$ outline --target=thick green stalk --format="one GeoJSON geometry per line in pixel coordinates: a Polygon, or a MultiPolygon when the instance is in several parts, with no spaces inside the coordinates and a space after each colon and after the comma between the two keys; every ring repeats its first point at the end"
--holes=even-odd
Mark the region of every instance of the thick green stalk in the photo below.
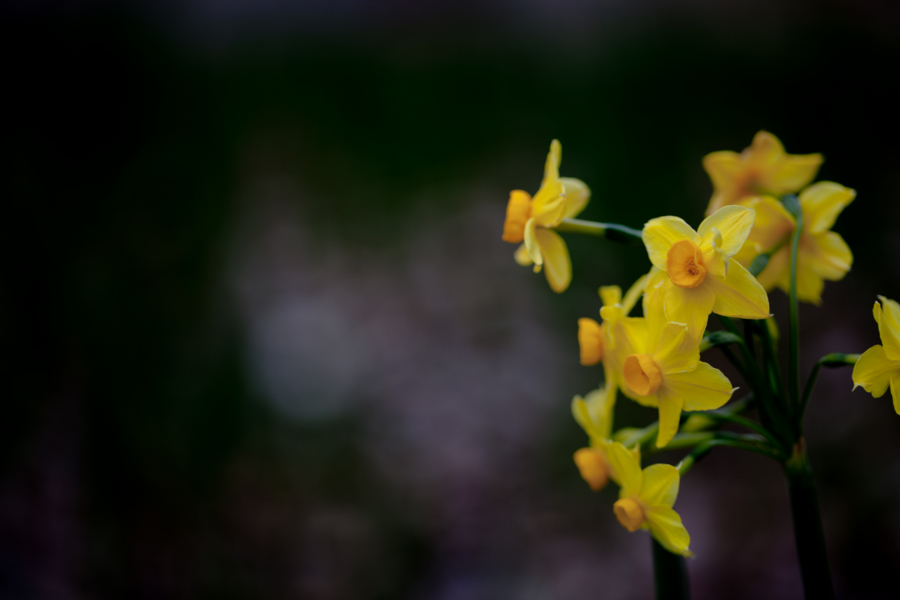
{"type": "Polygon", "coordinates": [[[684,557],[670,552],[657,542],[655,538],[652,538],[652,547],[656,596],[656,600],[686,600],[690,598],[687,572],[684,557]]]}
{"type": "Polygon", "coordinates": [[[560,232],[578,233],[581,234],[602,237],[621,243],[632,245],[643,245],[643,243],[641,231],[632,229],[618,224],[600,223],[576,219],[570,219],[566,218],[555,229],[560,232]]]}
{"type": "Polygon", "coordinates": [[[816,492],[811,469],[805,451],[803,438],[794,447],[793,455],[784,465],[789,487],[790,502],[798,557],[806,600],[833,600],[834,596],[816,492]]]}

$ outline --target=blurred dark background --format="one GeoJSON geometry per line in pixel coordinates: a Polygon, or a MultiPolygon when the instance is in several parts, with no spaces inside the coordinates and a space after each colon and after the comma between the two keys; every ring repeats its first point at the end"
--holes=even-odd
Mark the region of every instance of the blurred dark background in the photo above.
{"type": "MultiPolygon", "coordinates": [[[[900,299],[900,125],[895,87],[900,57],[900,9],[888,0],[812,2],[665,0],[582,2],[412,0],[110,2],[7,2],[2,9],[3,95],[0,320],[0,594],[1,598],[636,599],[652,597],[649,538],[622,530],[611,513],[616,490],[590,493],[570,457],[587,440],[569,414],[569,399],[596,386],[601,372],[578,366],[576,319],[597,314],[599,284],[628,285],[649,266],[643,250],[568,235],[576,275],[571,289],[557,297],[541,277],[516,265],[500,236],[509,189],[536,190],[549,141],[563,142],[562,174],[583,178],[595,192],[584,218],[639,226],[651,217],[674,213],[697,225],[712,191],[699,159],[708,151],[745,148],[760,128],[777,133],[790,153],[824,152],[820,177],[856,188],[859,196],[835,225],[856,254],[854,269],[843,282],[827,284],[822,307],[802,306],[804,370],[829,351],[861,352],[879,340],[871,309],[877,293],[900,299]]],[[[900,556],[900,423],[888,398],[851,390],[850,370],[823,372],[806,420],[836,585],[841,598],[892,598],[900,556]]],[[[797,598],[801,593],[783,479],[777,465],[757,456],[719,449],[686,476],[677,505],[693,538],[690,573],[696,599],[797,598]]],[[[619,425],[641,425],[656,417],[621,399],[619,425]]],[[[775,292],[775,316],[786,321],[784,295],[775,292]]]]}

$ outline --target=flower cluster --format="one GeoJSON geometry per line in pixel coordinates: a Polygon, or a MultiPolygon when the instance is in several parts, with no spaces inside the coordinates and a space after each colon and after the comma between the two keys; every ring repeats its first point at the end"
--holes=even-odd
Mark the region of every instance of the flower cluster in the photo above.
{"type": "Polygon", "coordinates": [[[825,281],[840,281],[850,270],[854,256],[841,236],[831,230],[842,210],[854,200],[856,191],[830,181],[813,182],[824,158],[820,154],[790,155],[774,135],[761,130],[744,152],[715,151],[702,159],[714,189],[705,218],[696,229],[675,215],[650,219],[640,232],[625,227],[572,219],[586,207],[591,191],[581,180],[558,177],[562,146],[554,139],[547,158],[542,183],[534,197],[519,189],[510,193],[502,240],[522,244],[515,253],[516,262],[543,270],[553,292],[563,292],[572,280],[572,265],[560,232],[584,233],[644,245],[651,267],[624,295],[618,286],[600,287],[600,320],[579,318],[577,334],[582,365],[602,365],[604,384],[583,398],[577,395],[572,402],[572,415],[588,436],[589,445],[574,452],[574,461],[583,479],[596,492],[612,481],[621,489],[612,511],[627,531],[647,530],[669,553],[690,556],[690,537],[674,507],[682,475],[712,447],[722,445],[752,451],[782,462],[791,482],[810,477],[802,434],[803,413],[820,366],[854,365],[853,382],[879,398],[890,386],[896,412],[900,415],[900,305],[883,297],[874,307],[882,342],[861,355],[829,354],[818,363],[801,395],[797,355],[797,301],[820,305],[825,281]],[[782,381],[777,356],[778,331],[770,311],[768,293],[778,287],[791,296],[789,383],[782,381]],[[619,391],[628,399],[657,410],[658,421],[642,429],[628,428],[613,431],[613,415],[619,391]],[[749,386],[749,395],[726,406],[737,389],[721,371],[701,360],[701,351],[719,346],[749,386]],[[658,463],[641,468],[641,461],[660,449],[693,448],[677,466],[658,463]],[[752,430],[748,435],[720,429],[727,422],[752,430]],[[708,329],[712,313],[726,328],[720,332],[708,329]],[[752,406],[759,412],[759,423],[740,414],[752,406]],[[731,319],[746,319],[743,336],[731,319]],[[631,316],[640,299],[640,316],[631,316]],[[683,413],[705,412],[687,418],[683,413]]]}

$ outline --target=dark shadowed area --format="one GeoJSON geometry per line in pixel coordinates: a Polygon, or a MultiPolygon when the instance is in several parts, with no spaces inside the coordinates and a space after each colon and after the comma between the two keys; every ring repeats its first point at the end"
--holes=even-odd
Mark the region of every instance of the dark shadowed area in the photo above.
{"type": "MultiPolygon", "coordinates": [[[[624,530],[613,517],[614,486],[593,494],[579,476],[570,456],[587,440],[570,415],[569,401],[597,386],[602,369],[579,366],[576,321],[598,313],[598,285],[629,285],[649,267],[644,249],[568,234],[574,282],[562,296],[512,258],[515,247],[500,240],[509,189],[537,190],[550,139],[563,142],[562,174],[587,181],[594,195],[582,218],[639,227],[650,218],[674,213],[698,225],[712,190],[700,158],[714,150],[742,150],[760,128],[778,134],[790,153],[824,153],[819,179],[838,181],[859,193],[834,226],[854,251],[855,265],[843,282],[826,284],[822,306],[801,306],[803,373],[827,352],[861,352],[879,341],[872,309],[877,293],[900,300],[900,124],[895,82],[900,64],[900,8],[893,2],[734,0],[415,2],[410,0],[114,2],[73,1],[7,2],[0,23],[5,58],[0,231],[0,598],[207,598],[621,600],[652,597],[650,539],[624,530]]],[[[807,434],[838,596],[857,599],[892,599],[900,557],[900,421],[889,400],[851,391],[850,369],[823,371],[808,410],[807,434]]],[[[784,479],[776,463],[731,449],[717,449],[684,478],[676,507],[692,536],[691,582],[696,600],[798,598],[801,592],[784,479]]],[[[656,413],[620,398],[618,425],[645,425],[656,413]]],[[[786,297],[772,293],[775,318],[787,321],[786,297]]],[[[716,349],[705,360],[727,369],[716,349]]]]}

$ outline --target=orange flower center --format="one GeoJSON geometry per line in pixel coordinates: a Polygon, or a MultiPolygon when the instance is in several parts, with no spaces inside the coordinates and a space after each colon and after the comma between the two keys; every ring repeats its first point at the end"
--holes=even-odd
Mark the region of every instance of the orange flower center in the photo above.
{"type": "Polygon", "coordinates": [[[614,511],[619,523],[630,532],[634,532],[638,530],[645,520],[645,513],[643,508],[639,502],[632,498],[624,498],[617,501],[614,505],[614,511]]]}
{"type": "Polygon", "coordinates": [[[502,239],[507,242],[514,243],[521,243],[524,239],[524,231],[526,223],[531,217],[532,208],[531,197],[528,193],[521,190],[513,190],[510,194],[507,210],[502,239]]]}
{"type": "Polygon", "coordinates": [[[603,360],[605,349],[604,338],[605,326],[598,323],[595,320],[587,318],[581,318],[578,322],[578,338],[580,350],[580,356],[581,364],[585,366],[590,366],[598,363],[603,360]]]}
{"type": "Polygon", "coordinates": [[[623,374],[626,384],[632,392],[640,396],[647,396],[654,393],[659,387],[662,381],[660,369],[652,358],[645,354],[633,354],[626,357],[623,366],[623,374]]]}
{"type": "Polygon", "coordinates": [[[609,479],[610,473],[610,468],[602,453],[596,449],[592,448],[582,448],[574,453],[574,460],[582,477],[588,484],[592,490],[597,491],[605,487],[609,479]]]}
{"type": "Polygon", "coordinates": [[[703,257],[699,247],[690,240],[682,240],[672,245],[668,252],[666,265],[669,276],[673,284],[686,288],[694,288],[701,284],[705,278],[707,270],[703,262],[703,257]]]}

